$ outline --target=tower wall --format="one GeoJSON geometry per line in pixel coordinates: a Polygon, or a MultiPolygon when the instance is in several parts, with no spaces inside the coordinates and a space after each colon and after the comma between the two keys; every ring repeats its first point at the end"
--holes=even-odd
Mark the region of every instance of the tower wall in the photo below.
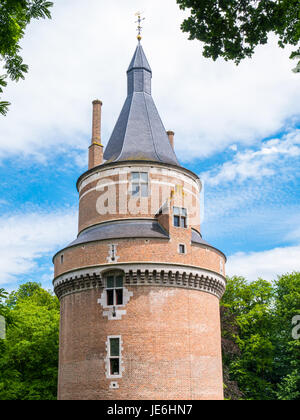
{"type": "Polygon", "coordinates": [[[180,266],[190,266],[202,268],[224,276],[225,272],[225,259],[224,255],[212,248],[196,245],[192,245],[190,239],[182,235],[178,231],[178,235],[172,235],[172,242],[162,239],[126,239],[106,240],[99,242],[92,242],[87,244],[75,246],[59,252],[55,258],[55,278],[74,271],[85,268],[92,267],[110,266],[114,269],[115,263],[109,263],[110,251],[110,247],[113,243],[116,248],[116,255],[118,264],[150,263],[154,264],[172,264],[180,266]],[[179,254],[178,247],[181,243],[186,244],[186,254],[179,254]],[[63,256],[63,262],[61,262],[61,256],[63,256]]]}
{"type": "MultiPolygon", "coordinates": [[[[78,184],[80,196],[79,223],[79,239],[87,237],[95,230],[107,225],[111,231],[113,223],[119,223],[118,233],[114,239],[93,240],[76,243],[57,253],[54,258],[55,274],[54,289],[61,302],[60,360],[59,373],[59,399],[153,399],[223,399],[219,299],[225,291],[225,255],[205,242],[193,243],[193,231],[200,231],[200,215],[199,196],[201,184],[185,170],[145,164],[132,163],[129,167],[123,164],[112,168],[98,167],[81,177],[78,184]],[[149,173],[149,197],[144,199],[144,213],[131,214],[131,172],[149,173]],[[114,308],[106,306],[106,276],[117,271],[122,274],[124,281],[124,303],[114,308]],[[135,222],[152,220],[160,225],[163,233],[162,238],[140,237],[138,229],[132,232],[132,237],[119,237],[126,221],[135,222]],[[122,368],[121,377],[108,377],[108,355],[107,350],[109,337],[119,336],[122,344],[122,368]],[[186,207],[188,215],[186,228],[175,227],[173,223],[173,206],[186,207]],[[103,213],[103,206],[115,202],[116,212],[103,213]],[[179,244],[184,244],[186,250],[182,255],[179,251],[179,244]],[[115,253],[112,260],[112,246],[115,253]]],[[[141,207],[141,202],[136,199],[137,208],[141,207]]]]}
{"type": "Polygon", "coordinates": [[[103,317],[103,308],[97,302],[102,293],[101,289],[93,289],[65,296],[61,301],[60,369],[59,380],[59,399],[110,400],[128,399],[133,400],[162,400],[223,399],[223,390],[221,356],[219,302],[218,298],[208,293],[172,287],[138,286],[127,288],[133,294],[126,308],[126,315],[121,320],[113,321],[103,317]],[[120,336],[122,343],[122,378],[112,379],[107,377],[107,336],[120,336]],[[113,388],[113,383],[117,383],[117,388],[113,388]]]}
{"type": "Polygon", "coordinates": [[[91,226],[108,221],[113,220],[141,217],[148,217],[153,218],[164,204],[170,199],[173,192],[177,199],[183,205],[188,209],[189,215],[189,226],[194,228],[200,231],[200,210],[199,197],[202,186],[200,180],[187,171],[181,168],[176,169],[167,166],[134,163],[128,164],[120,163],[113,167],[99,168],[81,178],[78,184],[79,196],[79,232],[91,226]],[[149,197],[138,200],[134,200],[130,193],[132,172],[149,173],[149,197]]]}

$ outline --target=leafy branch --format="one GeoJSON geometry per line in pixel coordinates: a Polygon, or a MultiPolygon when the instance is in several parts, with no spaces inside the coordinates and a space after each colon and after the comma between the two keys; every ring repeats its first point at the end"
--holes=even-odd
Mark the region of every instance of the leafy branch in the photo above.
{"type": "Polygon", "coordinates": [[[299,0],[226,0],[176,0],[182,10],[190,9],[190,15],[182,24],[182,30],[189,34],[189,40],[197,39],[204,43],[203,55],[208,58],[216,59],[222,57],[226,60],[231,60],[238,64],[247,57],[252,57],[256,47],[268,43],[268,34],[273,33],[279,36],[278,45],[282,48],[288,45],[299,47],[292,53],[291,59],[300,54],[299,42],[300,38],[300,4],[299,0]]]}
{"type": "MultiPolygon", "coordinates": [[[[25,75],[28,71],[28,66],[24,63],[22,58],[19,54],[21,49],[20,42],[24,36],[26,27],[30,23],[32,19],[51,19],[50,7],[54,6],[52,2],[45,0],[1,0],[0,7],[0,60],[4,62],[3,66],[7,73],[0,76],[0,94],[2,97],[3,90],[7,85],[6,78],[8,77],[13,81],[18,81],[25,78],[25,75]]],[[[6,115],[10,104],[8,101],[0,101],[0,115],[6,115]]]]}

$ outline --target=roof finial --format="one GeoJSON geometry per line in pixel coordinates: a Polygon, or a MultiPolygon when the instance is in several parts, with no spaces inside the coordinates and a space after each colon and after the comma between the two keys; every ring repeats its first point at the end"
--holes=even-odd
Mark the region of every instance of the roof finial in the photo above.
{"type": "Polygon", "coordinates": [[[145,21],[145,18],[142,18],[142,12],[138,12],[134,15],[138,17],[138,20],[135,22],[138,23],[138,27],[137,28],[138,34],[137,38],[139,42],[140,42],[142,38],[141,34],[142,28],[141,24],[144,19],[145,21]]]}

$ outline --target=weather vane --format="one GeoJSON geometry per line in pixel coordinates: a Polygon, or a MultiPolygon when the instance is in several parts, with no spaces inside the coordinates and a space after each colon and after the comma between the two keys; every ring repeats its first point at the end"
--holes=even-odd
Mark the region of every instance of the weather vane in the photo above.
{"type": "Polygon", "coordinates": [[[141,24],[145,19],[146,18],[142,18],[142,12],[138,12],[134,15],[138,17],[138,20],[135,22],[138,23],[138,27],[137,28],[138,34],[137,38],[139,42],[140,42],[142,38],[141,34],[142,28],[141,24]]]}

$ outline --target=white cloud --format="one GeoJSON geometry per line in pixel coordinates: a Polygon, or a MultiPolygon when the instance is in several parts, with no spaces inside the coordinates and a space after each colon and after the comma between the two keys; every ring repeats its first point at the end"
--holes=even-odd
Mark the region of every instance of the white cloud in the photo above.
{"type": "MultiPolygon", "coordinates": [[[[201,176],[209,185],[218,185],[222,183],[237,181],[242,182],[250,178],[258,180],[275,175],[278,164],[280,161],[281,170],[283,169],[282,160],[290,158],[296,158],[300,156],[300,130],[298,129],[284,136],[280,139],[272,139],[263,143],[260,149],[255,151],[250,149],[243,152],[238,152],[231,161],[226,162],[221,166],[202,174],[201,176]]],[[[294,170],[290,166],[290,170],[294,170]]]]}
{"type": "Polygon", "coordinates": [[[104,143],[108,140],[126,95],[126,70],[135,47],[135,35],[134,12],[139,9],[144,10],[147,18],[145,23],[143,44],[153,70],[153,94],[166,127],[176,132],[176,148],[181,159],[203,156],[222,150],[233,143],[252,144],[282,128],[287,120],[300,114],[300,76],[292,73],[288,50],[281,50],[273,39],[268,46],[260,47],[252,60],[247,60],[238,67],[220,60],[216,63],[201,57],[201,43],[187,41],[187,35],[181,32],[180,25],[185,15],[174,0],[158,1],[134,0],[130,2],[89,0],[88,5],[80,0],[66,0],[62,2],[55,2],[52,21],[39,21],[29,26],[23,45],[23,57],[30,67],[30,71],[25,81],[15,84],[10,83],[5,95],[13,104],[7,117],[1,119],[0,140],[0,157],[12,154],[33,154],[34,158],[48,155],[50,151],[73,148],[84,149],[89,142],[91,121],[91,101],[97,97],[103,100],[103,127],[104,143]]]}
{"type": "Polygon", "coordinates": [[[272,281],[277,279],[277,276],[295,271],[300,271],[300,244],[299,246],[289,247],[282,247],[262,252],[242,253],[237,253],[229,257],[227,265],[227,274],[230,276],[236,275],[245,277],[250,281],[255,281],[260,277],[266,280],[272,281]]]}
{"type": "Polygon", "coordinates": [[[37,267],[37,259],[42,257],[50,253],[54,253],[61,247],[66,245],[76,237],[77,218],[76,212],[68,210],[64,213],[60,212],[48,213],[35,213],[8,215],[3,215],[0,219],[0,235],[1,239],[0,246],[0,284],[7,284],[16,282],[19,276],[33,272],[37,267]]]}

